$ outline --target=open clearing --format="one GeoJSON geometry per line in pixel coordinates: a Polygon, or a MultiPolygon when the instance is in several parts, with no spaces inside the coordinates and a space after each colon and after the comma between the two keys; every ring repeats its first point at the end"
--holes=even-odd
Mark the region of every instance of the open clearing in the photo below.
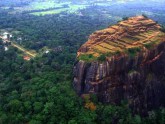
{"type": "Polygon", "coordinates": [[[57,3],[51,0],[50,0],[46,2],[42,1],[44,2],[33,2],[26,6],[22,7],[14,7],[14,12],[11,13],[15,13],[26,12],[28,13],[39,16],[42,15],[53,14],[57,14],[63,12],[73,13],[78,11],[78,10],[86,8],[86,7],[90,5],[86,5],[80,4],[82,5],[76,4],[72,4],[69,2],[67,2],[57,3]]]}
{"type": "Polygon", "coordinates": [[[40,15],[54,14],[62,13],[60,12],[66,12],[73,13],[81,9],[83,9],[87,7],[83,5],[68,5],[68,8],[61,8],[52,10],[44,11],[44,10],[40,12],[34,12],[29,14],[31,14],[39,16],[40,15]]]}

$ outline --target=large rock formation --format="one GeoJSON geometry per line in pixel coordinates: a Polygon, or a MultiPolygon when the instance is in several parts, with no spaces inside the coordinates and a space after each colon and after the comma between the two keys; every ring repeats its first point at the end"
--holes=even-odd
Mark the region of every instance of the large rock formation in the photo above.
{"type": "Polygon", "coordinates": [[[123,100],[127,100],[130,106],[134,112],[145,113],[149,110],[157,108],[161,106],[165,106],[165,33],[161,32],[160,27],[157,23],[150,19],[140,16],[136,17],[128,18],[128,19],[106,29],[99,31],[97,31],[90,36],[88,41],[78,50],[77,57],[77,61],[74,67],[74,78],[73,85],[76,91],[79,95],[86,94],[96,94],[99,100],[104,103],[119,104],[123,100]],[[100,56],[105,59],[99,60],[100,56]]]}

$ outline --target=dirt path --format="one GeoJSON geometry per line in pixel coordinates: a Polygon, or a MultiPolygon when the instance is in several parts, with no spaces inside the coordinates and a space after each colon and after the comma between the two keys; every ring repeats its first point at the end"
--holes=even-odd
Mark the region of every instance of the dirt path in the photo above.
{"type": "Polygon", "coordinates": [[[37,55],[35,54],[31,52],[30,52],[24,48],[17,44],[13,43],[11,43],[11,45],[19,49],[19,50],[32,57],[35,57],[37,55]]]}
{"type": "Polygon", "coordinates": [[[2,39],[4,38],[0,36],[0,38],[3,38],[1,39],[7,42],[11,42],[11,44],[12,46],[17,48],[18,49],[31,57],[36,57],[37,54],[31,52],[19,45],[18,44],[8,40],[2,39]]]}

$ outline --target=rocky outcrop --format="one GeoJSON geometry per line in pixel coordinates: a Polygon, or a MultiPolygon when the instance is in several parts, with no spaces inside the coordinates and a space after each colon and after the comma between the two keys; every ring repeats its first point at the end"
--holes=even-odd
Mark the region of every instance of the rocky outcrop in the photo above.
{"type": "Polygon", "coordinates": [[[118,104],[124,100],[128,101],[130,108],[136,113],[146,114],[150,110],[155,109],[161,106],[165,106],[165,48],[165,43],[164,36],[162,36],[162,41],[156,44],[151,48],[149,49],[141,47],[142,50],[135,55],[136,56],[131,56],[127,53],[122,52],[118,54],[111,56],[107,56],[105,61],[102,62],[98,61],[93,61],[87,62],[83,60],[78,60],[75,64],[73,72],[74,72],[74,79],[73,84],[74,88],[79,95],[86,94],[95,94],[98,98],[98,100],[104,103],[118,104]]]}
{"type": "Polygon", "coordinates": [[[113,53],[117,51],[121,51],[125,50],[125,48],[133,47],[141,45],[144,43],[150,40],[150,38],[156,37],[159,33],[160,25],[159,25],[154,21],[150,19],[146,18],[142,16],[136,16],[138,17],[134,17],[127,19],[129,20],[122,21],[115,25],[107,28],[103,30],[97,31],[90,35],[88,40],[85,44],[81,46],[77,53],[78,56],[85,53],[86,54],[92,54],[95,56],[96,53],[104,53],[109,52],[113,53]],[[149,31],[153,31],[152,34],[154,35],[148,35],[152,32],[149,31]],[[104,50],[101,48],[102,46],[104,49],[104,50]],[[140,35],[143,34],[143,36],[140,35]],[[127,40],[128,38],[128,42],[127,40]]]}

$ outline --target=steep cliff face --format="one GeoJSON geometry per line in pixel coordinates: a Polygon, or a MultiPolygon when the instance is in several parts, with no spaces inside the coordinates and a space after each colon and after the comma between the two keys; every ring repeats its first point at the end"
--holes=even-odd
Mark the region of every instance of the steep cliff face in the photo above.
{"type": "Polygon", "coordinates": [[[74,67],[74,78],[73,85],[76,91],[79,95],[86,94],[95,94],[101,102],[105,103],[118,104],[123,100],[127,100],[130,106],[135,113],[145,113],[149,110],[160,107],[161,106],[165,106],[165,34],[160,31],[159,25],[152,21],[143,17],[134,17],[127,20],[128,21],[120,22],[118,25],[120,24],[120,29],[123,28],[124,32],[118,37],[114,34],[118,34],[120,32],[106,33],[105,30],[109,32],[108,29],[103,30],[95,33],[90,37],[88,42],[83,45],[79,50],[77,54],[78,59],[74,67]],[[95,59],[88,61],[81,59],[80,55],[89,55],[92,57],[99,57],[99,55],[105,55],[105,61],[100,61],[95,59]],[[107,43],[104,53],[100,50],[104,51],[104,46],[101,45],[95,49],[98,44],[107,43]],[[120,40],[120,44],[110,44],[115,43],[120,40]],[[128,26],[128,22],[132,22],[132,24],[128,26]],[[102,34],[104,34],[104,38],[97,38],[99,37],[103,37],[102,34]],[[122,41],[125,46],[122,48],[122,41]],[[111,54],[106,54],[107,52],[113,53],[111,54]],[[136,23],[135,28],[133,25],[136,23]],[[145,33],[149,31],[151,33],[145,33]],[[103,40],[107,38],[109,40],[103,40]],[[125,27],[122,25],[127,25],[125,27]],[[147,28],[144,27],[145,24],[147,28]],[[113,33],[113,38],[111,36],[113,33]],[[102,46],[102,50],[100,47],[102,46]],[[118,51],[117,53],[114,51],[118,51]]]}

